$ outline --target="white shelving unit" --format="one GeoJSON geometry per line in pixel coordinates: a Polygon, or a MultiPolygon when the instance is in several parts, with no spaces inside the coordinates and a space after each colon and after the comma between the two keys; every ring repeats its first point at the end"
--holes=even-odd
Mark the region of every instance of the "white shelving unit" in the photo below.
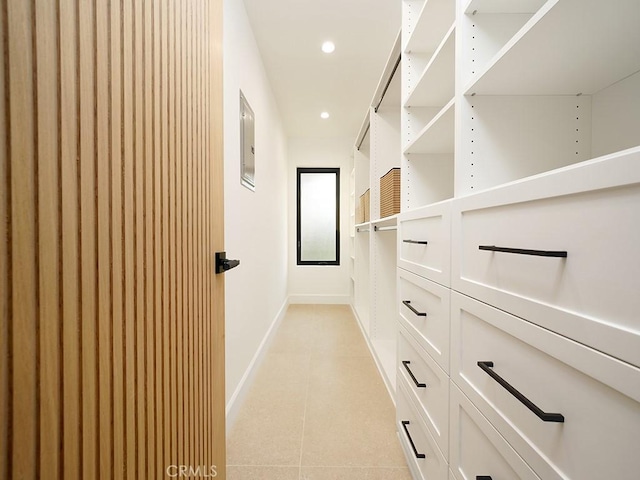
{"type": "MultiPolygon", "coordinates": [[[[397,297],[407,306],[399,312],[411,327],[399,332],[402,357],[398,357],[398,430],[414,479],[455,480],[493,474],[493,478],[603,478],[597,459],[605,449],[610,462],[624,474],[637,471],[637,458],[624,450],[627,440],[613,447],[619,436],[609,422],[602,422],[602,445],[582,442],[583,435],[569,436],[571,429],[595,420],[619,395],[630,406],[618,423],[631,424],[640,418],[640,393],[628,394],[621,370],[639,380],[637,349],[623,349],[640,341],[638,322],[621,312],[636,312],[634,296],[623,291],[640,273],[636,244],[609,240],[609,235],[629,239],[640,237],[633,206],[640,195],[640,16],[639,0],[403,0],[400,152],[402,173],[402,211],[395,220],[399,228],[397,297]],[[567,411],[566,428],[553,430],[502,391],[477,363],[486,357],[539,401],[567,411]],[[589,407],[569,393],[585,374],[588,384],[607,392],[610,397],[594,399],[589,407]],[[552,395],[542,393],[552,382],[546,379],[575,358],[564,353],[570,346],[583,350],[578,370],[567,369],[567,377],[554,383],[552,395]],[[561,345],[552,355],[564,359],[542,375],[542,362],[526,361],[524,352],[551,352],[553,341],[561,345]],[[506,341],[518,329],[520,341],[499,363],[498,338],[506,341]],[[540,261],[546,250],[569,250],[564,262],[540,261]],[[599,370],[598,361],[616,365],[620,372],[599,370]],[[437,394],[423,385],[448,385],[437,394]],[[402,429],[410,418],[412,441],[402,429]],[[540,341],[524,331],[549,337],[540,341]],[[620,249],[613,254],[607,245],[613,243],[620,249]],[[591,221],[580,220],[580,215],[591,215],[591,221]],[[451,441],[442,440],[444,427],[451,441]],[[412,350],[401,345],[420,344],[412,350]],[[575,273],[580,267],[592,273],[575,273]]],[[[384,273],[388,267],[376,246],[372,245],[372,268],[384,273]]],[[[387,314],[383,301],[372,306],[371,317],[387,314]]],[[[372,238],[392,243],[375,231],[372,238]]]]}
{"type": "Polygon", "coordinates": [[[396,267],[396,216],[380,219],[380,178],[392,168],[401,167],[401,143],[400,132],[401,124],[400,35],[398,35],[358,136],[354,153],[355,201],[368,189],[370,190],[370,221],[355,227],[355,263],[354,308],[366,339],[388,389],[393,396],[395,389],[396,341],[397,330],[396,267]]]}
{"type": "MultiPolygon", "coordinates": [[[[370,271],[370,222],[361,222],[354,225],[354,286],[353,307],[364,333],[368,336],[370,321],[370,297],[369,293],[370,271]]],[[[369,187],[370,153],[370,139],[368,118],[362,127],[359,147],[354,150],[354,202],[359,202],[361,197],[369,187]]]]}
{"type": "Polygon", "coordinates": [[[455,142],[455,103],[456,16],[455,2],[450,0],[403,1],[403,48],[401,132],[402,144],[402,210],[408,210],[453,197],[454,150],[455,142]]]}
{"type": "Polygon", "coordinates": [[[637,26],[640,15],[640,2],[633,0],[618,0],[611,2],[572,0],[505,1],[473,0],[458,12],[458,71],[456,93],[458,125],[456,129],[455,196],[462,196],[515,180],[637,146],[640,141],[640,31],[637,26]]]}
{"type": "Polygon", "coordinates": [[[391,392],[395,392],[396,349],[398,324],[398,308],[396,295],[397,241],[397,216],[392,216],[371,223],[371,254],[370,258],[372,270],[371,297],[371,312],[372,326],[370,337],[379,366],[383,372],[388,387],[391,392]]]}

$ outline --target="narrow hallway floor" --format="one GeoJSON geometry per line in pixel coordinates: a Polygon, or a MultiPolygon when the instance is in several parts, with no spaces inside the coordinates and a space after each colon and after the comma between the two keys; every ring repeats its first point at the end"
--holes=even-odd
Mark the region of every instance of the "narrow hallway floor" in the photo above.
{"type": "Polygon", "coordinates": [[[395,430],[395,410],[349,305],[291,305],[282,321],[236,419],[227,441],[228,480],[411,480],[395,430]]]}

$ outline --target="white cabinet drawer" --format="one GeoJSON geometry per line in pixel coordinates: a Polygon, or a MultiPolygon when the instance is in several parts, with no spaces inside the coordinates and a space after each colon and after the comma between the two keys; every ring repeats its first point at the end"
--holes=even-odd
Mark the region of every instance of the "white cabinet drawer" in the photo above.
{"type": "Polygon", "coordinates": [[[541,480],[460,390],[452,382],[451,389],[451,448],[450,467],[462,479],[475,479],[479,477],[489,477],[493,480],[541,480]]]}
{"type": "Polygon", "coordinates": [[[399,298],[400,323],[406,327],[410,334],[414,336],[420,344],[438,363],[448,374],[449,368],[450,295],[451,290],[441,285],[398,268],[398,281],[397,286],[399,298]]]}
{"type": "Polygon", "coordinates": [[[542,479],[561,479],[600,480],[604,478],[636,480],[640,469],[640,456],[638,452],[638,435],[640,431],[640,369],[601,353],[461,294],[452,292],[452,343],[456,349],[452,353],[451,378],[542,479]],[[565,418],[563,423],[542,420],[517,397],[516,392],[547,414],[561,414],[565,418]],[[509,384],[514,393],[487,372],[491,371],[509,384]],[[480,367],[478,362],[492,362],[492,366],[485,364],[486,371],[480,367]]]}
{"type": "Polygon", "coordinates": [[[398,362],[397,383],[403,381],[408,391],[431,434],[436,440],[445,457],[448,458],[449,440],[449,377],[437,364],[418,344],[405,329],[401,326],[399,330],[398,341],[398,362]]]}
{"type": "Polygon", "coordinates": [[[407,392],[402,382],[399,381],[396,400],[396,426],[402,447],[415,480],[446,480],[448,476],[448,465],[446,460],[428,431],[407,392]]]}
{"type": "Polygon", "coordinates": [[[450,286],[450,215],[451,201],[446,201],[424,207],[400,214],[398,221],[398,266],[444,285],[450,286]]]}
{"type": "Polygon", "coordinates": [[[640,153],[636,149],[621,157],[591,162],[459,199],[452,204],[452,285],[454,289],[640,367],[640,296],[637,289],[640,276],[640,153]],[[566,258],[534,255],[535,251],[566,252],[566,258]],[[499,251],[503,247],[525,251],[517,253],[499,251]],[[479,247],[497,247],[498,251],[484,250],[479,247]]]}

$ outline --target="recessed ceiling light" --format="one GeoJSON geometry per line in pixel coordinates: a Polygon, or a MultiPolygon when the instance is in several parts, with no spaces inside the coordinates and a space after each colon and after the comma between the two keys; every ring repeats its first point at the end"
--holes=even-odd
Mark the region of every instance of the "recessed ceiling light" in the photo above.
{"type": "Polygon", "coordinates": [[[329,41],[325,41],[322,45],[322,51],[326,53],[332,53],[335,49],[335,45],[333,42],[329,41]]]}
{"type": "Polygon", "coordinates": [[[324,119],[328,119],[330,115],[329,114],[328,112],[322,112],[320,115],[321,118],[324,119]]]}

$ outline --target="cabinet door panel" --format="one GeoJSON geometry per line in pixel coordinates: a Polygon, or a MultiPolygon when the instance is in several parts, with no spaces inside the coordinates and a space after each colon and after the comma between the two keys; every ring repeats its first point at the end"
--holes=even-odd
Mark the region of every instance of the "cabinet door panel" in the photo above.
{"type": "Polygon", "coordinates": [[[451,202],[447,201],[414,210],[400,215],[398,232],[398,266],[412,272],[446,286],[450,286],[450,212],[451,202]]]}
{"type": "Polygon", "coordinates": [[[397,376],[398,382],[403,381],[406,388],[429,430],[443,452],[444,456],[448,458],[449,440],[449,377],[438,365],[418,344],[404,328],[400,327],[398,339],[398,369],[397,376]]]}
{"type": "Polygon", "coordinates": [[[439,364],[448,374],[449,368],[449,321],[450,289],[398,268],[398,286],[400,322],[420,344],[439,364]]]}
{"type": "Polygon", "coordinates": [[[446,480],[448,476],[448,463],[422,420],[407,392],[401,381],[398,385],[396,404],[396,425],[400,442],[415,480],[446,480]]]}
{"type": "Polygon", "coordinates": [[[616,157],[590,162],[501,187],[454,201],[452,222],[452,285],[454,289],[640,367],[640,297],[637,293],[637,280],[640,276],[640,163],[640,149],[633,149],[616,157]]]}
{"type": "Polygon", "coordinates": [[[452,382],[451,389],[451,449],[450,466],[461,478],[474,479],[478,476],[487,476],[494,480],[541,480],[515,451],[460,390],[452,382]]]}
{"type": "Polygon", "coordinates": [[[640,431],[640,369],[615,359],[466,296],[453,292],[452,297],[452,353],[451,378],[542,479],[574,478],[584,480],[608,478],[631,479],[640,471],[640,458],[637,454],[637,436],[640,431]],[[520,398],[481,368],[477,362],[492,362],[490,370],[499,376],[524,398],[546,413],[560,413],[565,422],[544,421],[520,398]]]}

